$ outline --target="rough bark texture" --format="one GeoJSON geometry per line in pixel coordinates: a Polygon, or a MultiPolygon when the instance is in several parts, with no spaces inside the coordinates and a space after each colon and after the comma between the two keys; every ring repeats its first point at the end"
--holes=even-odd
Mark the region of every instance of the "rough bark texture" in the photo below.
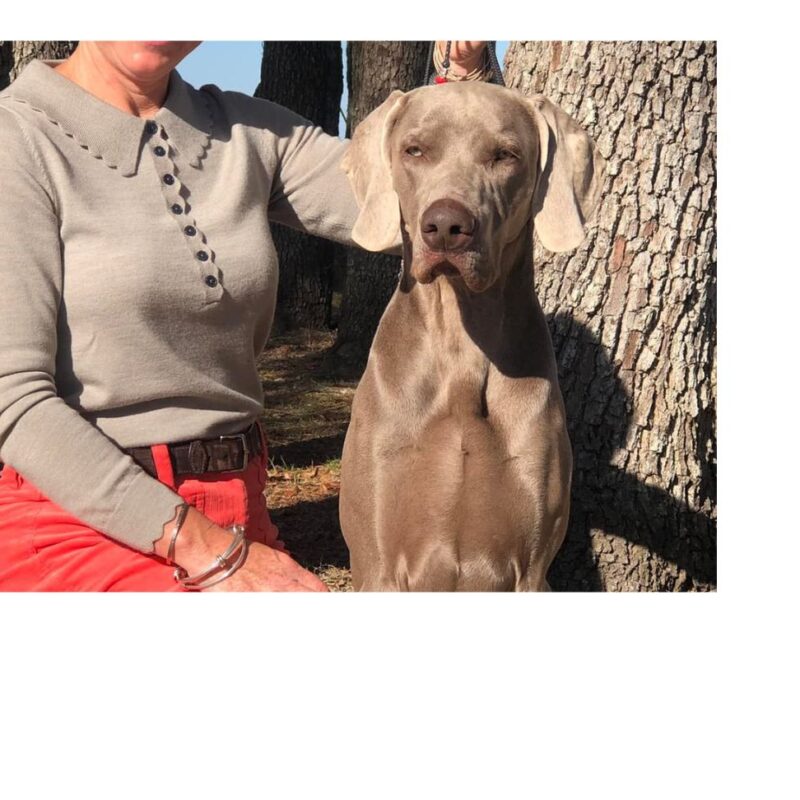
{"type": "Polygon", "coordinates": [[[716,585],[716,44],[709,42],[617,42],[611,43],[515,42],[506,56],[506,83],[527,94],[541,92],[560,105],[590,132],[608,163],[602,205],[585,244],[575,253],[556,256],[536,245],[536,290],[551,324],[575,458],[571,520],[567,539],[549,574],[553,588],[565,590],[710,590],[716,585]]]}
{"type": "MultiPolygon", "coordinates": [[[[424,84],[428,65],[430,42],[348,42],[348,63],[347,74],[349,94],[347,136],[351,135],[356,126],[395,89],[407,91],[424,84]]],[[[368,253],[351,248],[347,252],[347,276],[336,345],[338,353],[346,360],[363,365],[380,318],[397,284],[400,266],[399,257],[368,253]]]]}
{"type": "Polygon", "coordinates": [[[77,46],[77,42],[61,41],[0,41],[0,91],[14,80],[29,61],[35,59],[62,59],[68,57],[77,46]]]}
{"type": "MultiPolygon", "coordinates": [[[[343,83],[341,45],[338,41],[315,42],[301,41],[297,42],[265,42],[261,72],[261,81],[255,94],[278,103],[297,112],[332,135],[337,135],[343,83]]],[[[280,272],[275,322],[276,331],[306,327],[320,328],[329,326],[334,275],[334,264],[337,258],[343,259],[342,248],[329,241],[274,224],[272,232],[279,258],[280,272]]]]}

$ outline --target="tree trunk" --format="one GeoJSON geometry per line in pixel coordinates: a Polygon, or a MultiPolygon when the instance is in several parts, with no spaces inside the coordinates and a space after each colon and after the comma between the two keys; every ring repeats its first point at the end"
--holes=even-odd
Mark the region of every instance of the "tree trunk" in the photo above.
{"type": "Polygon", "coordinates": [[[45,59],[50,60],[67,58],[75,49],[77,42],[61,41],[1,41],[0,46],[0,90],[4,89],[16,78],[27,63],[34,59],[45,59]]]}
{"type": "Polygon", "coordinates": [[[572,508],[568,537],[549,574],[552,587],[564,590],[710,590],[716,586],[716,51],[714,42],[515,42],[505,57],[507,85],[528,94],[542,92],[588,129],[608,163],[602,204],[585,243],[573,254],[553,255],[536,246],[537,293],[551,324],[574,453],[572,508]]]}
{"type": "MultiPolygon", "coordinates": [[[[351,136],[355,127],[395,89],[407,91],[424,84],[428,67],[430,42],[348,42],[348,64],[347,68],[349,95],[347,135],[351,136]]],[[[358,366],[363,366],[380,318],[396,287],[400,268],[400,257],[370,253],[349,247],[347,254],[347,276],[336,346],[338,355],[358,366]]]]}
{"type": "MultiPolygon", "coordinates": [[[[300,114],[332,135],[337,135],[343,83],[341,45],[338,41],[304,42],[265,42],[261,72],[261,81],[255,95],[278,103],[300,114]]],[[[331,303],[335,262],[341,247],[329,241],[274,224],[271,228],[278,254],[280,269],[275,326],[279,330],[307,327],[320,328],[330,325],[331,303]]]]}

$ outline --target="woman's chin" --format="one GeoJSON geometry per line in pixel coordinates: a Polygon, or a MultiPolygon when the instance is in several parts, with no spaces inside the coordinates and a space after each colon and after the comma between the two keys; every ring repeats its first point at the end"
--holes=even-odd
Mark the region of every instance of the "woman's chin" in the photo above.
{"type": "Polygon", "coordinates": [[[157,42],[108,42],[102,44],[102,48],[111,57],[109,60],[127,73],[140,79],[147,80],[169,71],[173,68],[187,55],[198,46],[201,42],[175,41],[159,41],[157,42]]]}

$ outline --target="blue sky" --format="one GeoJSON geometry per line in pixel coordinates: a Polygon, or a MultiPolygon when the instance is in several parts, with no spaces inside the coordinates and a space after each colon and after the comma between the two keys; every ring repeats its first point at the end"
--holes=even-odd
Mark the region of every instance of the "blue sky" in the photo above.
{"type": "MultiPolygon", "coordinates": [[[[262,41],[205,41],[180,64],[179,71],[188,82],[195,86],[213,83],[226,90],[234,90],[253,95],[259,81],[262,52],[262,41]]],[[[508,42],[498,42],[497,49],[498,60],[502,63],[508,42]]],[[[342,102],[342,107],[347,106],[346,90],[342,102]]],[[[339,135],[344,134],[342,128],[339,135]]]]}
{"type": "Polygon", "coordinates": [[[262,52],[262,41],[244,42],[220,42],[206,41],[183,60],[178,69],[184,79],[196,87],[211,82],[223,89],[238,91],[253,95],[259,81],[262,52]]]}

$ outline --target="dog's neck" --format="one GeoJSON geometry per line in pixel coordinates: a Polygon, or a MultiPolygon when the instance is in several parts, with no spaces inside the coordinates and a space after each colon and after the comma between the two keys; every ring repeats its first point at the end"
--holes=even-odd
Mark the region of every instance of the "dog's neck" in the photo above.
{"type": "Polygon", "coordinates": [[[462,353],[469,341],[504,374],[515,377],[530,375],[534,371],[528,354],[534,345],[532,327],[541,312],[534,294],[532,244],[532,227],[528,223],[517,237],[503,249],[497,271],[500,277],[485,292],[471,293],[460,279],[439,276],[430,284],[419,284],[410,273],[411,255],[410,242],[404,242],[404,260],[398,295],[410,316],[405,323],[420,327],[436,344],[436,349],[447,359],[449,353],[462,353]]]}

